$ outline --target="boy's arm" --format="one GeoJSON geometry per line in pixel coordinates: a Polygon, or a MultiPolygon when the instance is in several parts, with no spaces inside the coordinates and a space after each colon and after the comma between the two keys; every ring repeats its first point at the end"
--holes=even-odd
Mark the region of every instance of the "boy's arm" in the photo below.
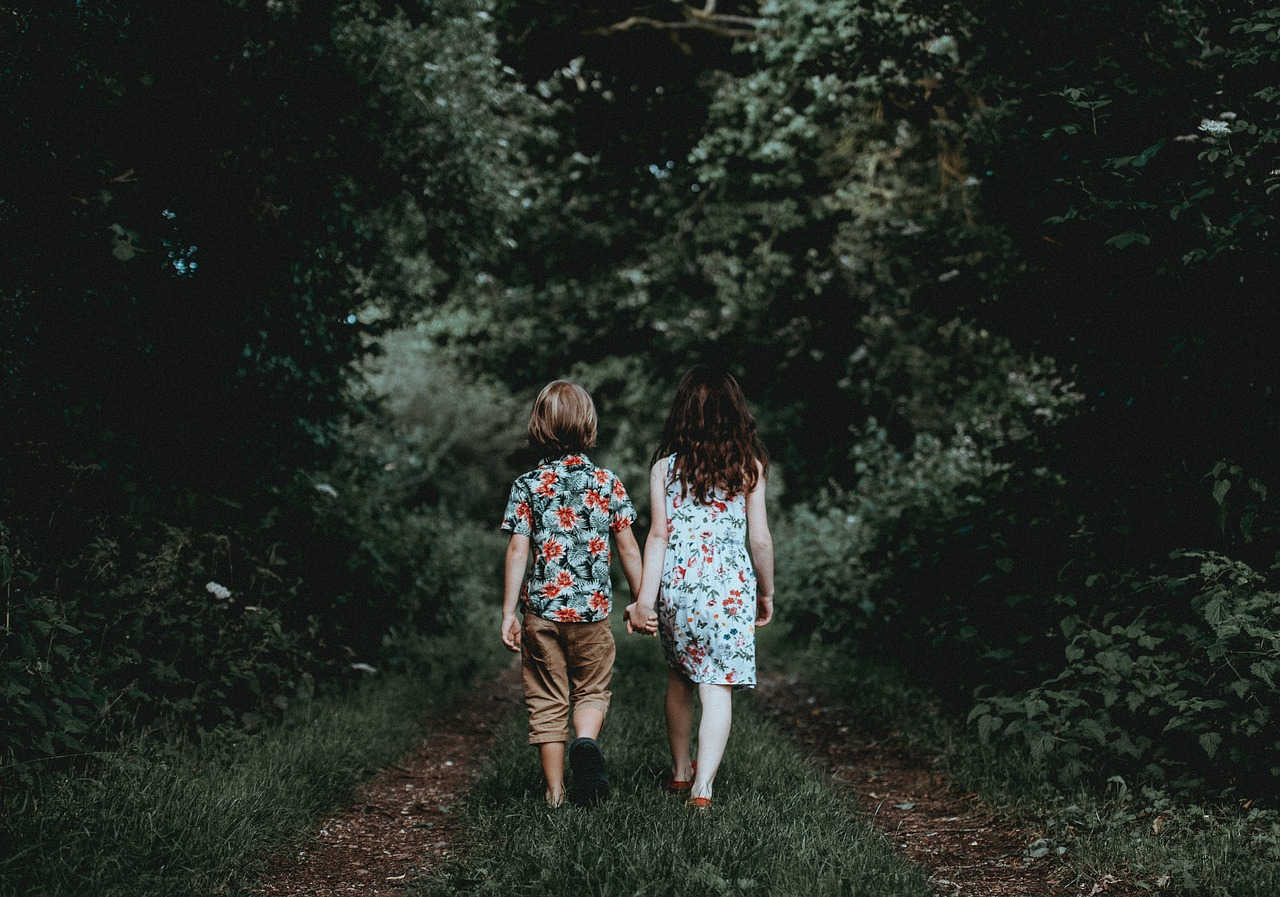
{"type": "Polygon", "coordinates": [[[774,614],[774,560],[773,543],[767,520],[765,496],[766,484],[762,469],[757,486],[747,497],[746,506],[749,545],[757,579],[757,611],[756,626],[768,625],[774,614]]]}
{"type": "Polygon", "coordinates": [[[629,526],[615,534],[615,542],[617,547],[619,559],[633,599],[638,595],[642,582],[642,569],[640,549],[632,528],[629,526]]]}
{"type": "Polygon", "coordinates": [[[530,538],[524,535],[512,534],[506,551],[504,569],[503,614],[501,628],[501,636],[504,644],[510,651],[520,651],[521,633],[520,622],[517,616],[517,605],[524,580],[530,549],[530,538]]]}

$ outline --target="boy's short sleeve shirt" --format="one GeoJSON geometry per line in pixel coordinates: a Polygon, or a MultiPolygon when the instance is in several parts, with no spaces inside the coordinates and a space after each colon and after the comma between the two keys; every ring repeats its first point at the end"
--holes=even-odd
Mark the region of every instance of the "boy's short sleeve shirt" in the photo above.
{"type": "Polygon", "coordinates": [[[502,524],[503,531],[530,537],[534,563],[521,595],[527,609],[539,617],[562,622],[594,622],[608,618],[611,608],[610,535],[629,527],[637,515],[620,479],[609,470],[595,466],[584,454],[576,454],[542,462],[537,468],[519,477],[513,485],[502,524]]]}

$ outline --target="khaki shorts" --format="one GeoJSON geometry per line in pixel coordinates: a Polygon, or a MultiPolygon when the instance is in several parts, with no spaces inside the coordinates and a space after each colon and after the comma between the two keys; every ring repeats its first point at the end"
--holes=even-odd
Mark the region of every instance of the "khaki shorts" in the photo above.
{"type": "Polygon", "coordinates": [[[566,740],[569,734],[570,708],[595,708],[607,714],[611,695],[609,688],[616,653],[614,640],[608,619],[592,623],[572,623],[551,621],[526,613],[522,637],[523,682],[529,721],[529,744],[539,744],[566,740]]]}

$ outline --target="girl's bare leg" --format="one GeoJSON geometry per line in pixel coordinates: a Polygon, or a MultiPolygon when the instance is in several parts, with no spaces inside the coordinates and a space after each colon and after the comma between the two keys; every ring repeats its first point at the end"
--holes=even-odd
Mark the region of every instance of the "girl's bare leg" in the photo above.
{"type": "Polygon", "coordinates": [[[732,685],[698,684],[698,692],[702,710],[698,738],[698,763],[691,796],[711,798],[712,794],[712,784],[725,751],[731,727],[732,711],[732,685]]]}
{"type": "Polygon", "coordinates": [[[689,781],[693,776],[691,752],[694,712],[694,684],[675,670],[668,668],[668,674],[665,705],[667,731],[673,766],[673,776],[676,780],[689,781]]]}

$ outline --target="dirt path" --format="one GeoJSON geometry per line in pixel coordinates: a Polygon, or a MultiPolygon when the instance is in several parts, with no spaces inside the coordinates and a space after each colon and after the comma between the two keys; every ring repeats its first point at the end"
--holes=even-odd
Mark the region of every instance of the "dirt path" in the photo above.
{"type": "Polygon", "coordinates": [[[938,771],[935,760],[892,735],[872,735],[849,722],[840,702],[791,676],[764,675],[755,696],[765,709],[820,767],[851,792],[861,807],[910,860],[928,870],[936,893],[948,897],[1101,897],[1132,897],[1146,893],[1113,877],[1091,882],[1068,881],[1070,873],[1032,831],[1022,830],[994,812],[974,794],[962,792],[938,771]]]}
{"type": "MultiPolygon", "coordinates": [[[[934,891],[941,897],[1131,897],[1141,892],[1117,880],[1066,883],[1064,867],[1051,856],[1032,858],[1028,853],[1038,836],[1004,821],[974,795],[960,792],[939,773],[932,759],[895,738],[872,736],[849,723],[838,702],[797,680],[776,675],[764,677],[753,699],[786,730],[813,762],[829,771],[908,858],[930,871],[934,891]]],[[[454,711],[431,724],[431,733],[419,748],[373,778],[349,805],[322,823],[314,837],[299,849],[270,863],[255,894],[264,897],[326,897],[333,895],[401,895],[412,878],[429,873],[462,849],[462,805],[479,763],[494,742],[496,727],[521,706],[519,672],[513,665],[495,681],[482,682],[454,711]]]]}
{"type": "Polygon", "coordinates": [[[453,855],[461,842],[463,820],[462,804],[479,764],[495,740],[495,728],[520,707],[521,689],[518,666],[509,666],[498,679],[480,682],[452,711],[429,724],[430,734],[417,749],[375,775],[346,807],[322,822],[314,837],[296,852],[273,859],[254,893],[263,897],[329,897],[333,895],[400,895],[414,877],[431,871],[453,855]]]}

